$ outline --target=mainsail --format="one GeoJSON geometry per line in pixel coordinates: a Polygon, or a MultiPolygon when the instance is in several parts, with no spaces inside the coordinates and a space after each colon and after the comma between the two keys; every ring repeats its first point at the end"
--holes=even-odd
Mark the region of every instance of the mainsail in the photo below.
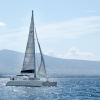
{"type": "Polygon", "coordinates": [[[35,62],[35,42],[34,29],[34,21],[33,16],[33,12],[32,10],[32,15],[31,20],[29,33],[27,45],[24,59],[23,63],[23,67],[21,73],[34,73],[35,78],[36,77],[36,73],[35,62]]]}

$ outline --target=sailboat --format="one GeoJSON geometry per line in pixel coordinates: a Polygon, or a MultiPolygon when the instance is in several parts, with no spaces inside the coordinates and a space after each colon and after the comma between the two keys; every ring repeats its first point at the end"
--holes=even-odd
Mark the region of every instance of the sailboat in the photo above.
{"type": "Polygon", "coordinates": [[[41,48],[39,43],[37,35],[35,26],[34,25],[34,19],[33,12],[32,10],[32,15],[31,20],[29,32],[27,44],[24,58],[23,65],[22,69],[20,73],[22,74],[18,75],[17,74],[17,78],[10,78],[10,82],[9,80],[6,84],[6,86],[33,86],[31,87],[35,86],[39,86],[37,87],[44,86],[56,86],[57,84],[57,82],[52,81],[54,82],[49,81],[46,73],[45,63],[41,48]],[[35,49],[35,36],[36,38],[39,49],[41,57],[41,60],[39,68],[37,73],[36,72],[36,64],[35,49]],[[41,75],[46,78],[46,81],[44,81],[37,77],[37,74],[40,75],[41,75]]]}

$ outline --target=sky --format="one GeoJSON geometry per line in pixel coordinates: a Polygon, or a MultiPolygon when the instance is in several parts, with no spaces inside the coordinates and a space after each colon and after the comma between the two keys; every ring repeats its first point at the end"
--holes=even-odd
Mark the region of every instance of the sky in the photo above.
{"type": "MultiPolygon", "coordinates": [[[[28,40],[29,29],[31,18],[32,9],[34,12],[34,17],[35,25],[37,32],[37,33],[42,50],[43,54],[45,54],[54,57],[68,59],[90,60],[95,61],[100,61],[100,0],[0,0],[0,50],[5,49],[13,50],[15,51],[22,52],[24,53],[26,48],[27,38],[28,40]]],[[[36,47],[37,51],[38,53],[38,47],[36,47]]]]}

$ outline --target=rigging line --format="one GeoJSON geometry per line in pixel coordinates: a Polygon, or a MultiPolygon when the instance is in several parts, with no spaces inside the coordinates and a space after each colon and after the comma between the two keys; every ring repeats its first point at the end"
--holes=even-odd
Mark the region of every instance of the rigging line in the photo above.
{"type": "MultiPolygon", "coordinates": [[[[37,35],[36,29],[35,27],[35,31],[37,42],[39,47],[41,58],[42,61],[43,59],[42,52],[40,46],[37,35]]],[[[43,60],[43,62],[44,62],[44,61],[43,60]]]]}
{"type": "MultiPolygon", "coordinates": [[[[38,53],[36,53],[36,65],[39,66],[38,57],[38,53]]],[[[37,44],[36,46],[36,52],[37,50],[37,44]]],[[[36,31],[35,30],[35,32],[36,32],[36,31]]],[[[35,40],[36,40],[36,39],[35,38],[35,40]]]]}
{"type": "Polygon", "coordinates": [[[36,29],[35,27],[35,32],[37,41],[39,48],[41,55],[42,53],[40,46],[37,35],[36,29]]]}
{"type": "MultiPolygon", "coordinates": [[[[46,74],[45,64],[43,56],[40,45],[38,39],[36,29],[35,27],[35,31],[37,42],[39,47],[41,58],[42,63],[43,61],[45,73],[46,74]]],[[[46,78],[48,77],[46,76],[45,76],[46,78]]],[[[40,67],[39,66],[39,68],[40,68],[40,67]]],[[[43,76],[44,76],[44,75],[43,74],[43,76]]]]}

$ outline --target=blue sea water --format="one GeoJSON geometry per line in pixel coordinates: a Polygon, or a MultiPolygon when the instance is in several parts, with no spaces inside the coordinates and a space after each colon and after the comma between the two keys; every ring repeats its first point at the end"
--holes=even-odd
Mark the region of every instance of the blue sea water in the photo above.
{"type": "Polygon", "coordinates": [[[0,100],[100,100],[100,77],[96,77],[96,76],[94,77],[75,77],[59,78],[55,78],[53,79],[57,81],[57,83],[58,83],[56,87],[21,87],[9,86],[5,86],[6,82],[10,80],[7,78],[0,78],[0,100]]]}

